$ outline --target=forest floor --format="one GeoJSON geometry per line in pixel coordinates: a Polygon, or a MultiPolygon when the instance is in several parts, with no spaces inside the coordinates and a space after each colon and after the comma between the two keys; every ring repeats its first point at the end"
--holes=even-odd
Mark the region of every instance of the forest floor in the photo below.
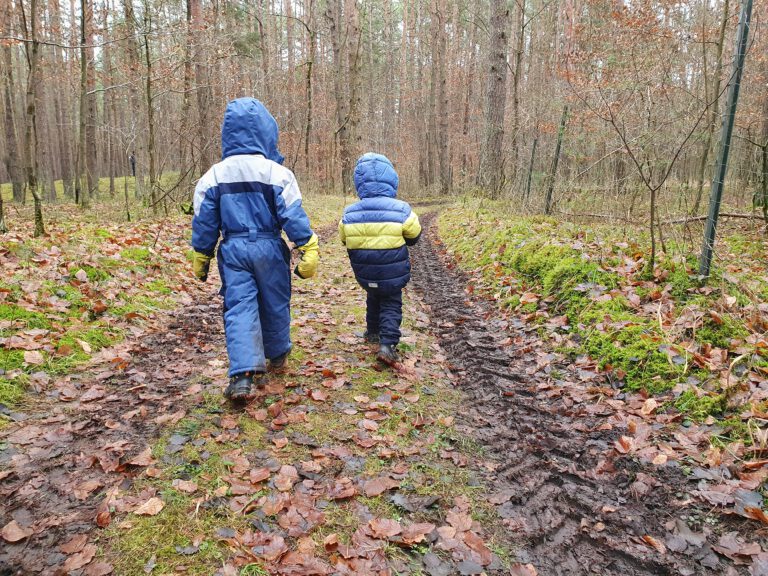
{"type": "Polygon", "coordinates": [[[544,312],[548,296],[521,289],[514,305],[503,308],[480,286],[502,276],[474,274],[452,233],[451,208],[422,207],[425,235],[413,251],[414,279],[406,294],[402,365],[383,367],[356,333],[363,331],[364,295],[351,276],[344,249],[335,238],[335,220],[342,205],[338,199],[319,199],[308,208],[323,241],[320,276],[293,285],[293,352],[286,372],[272,375],[266,391],[243,409],[234,409],[222,400],[227,364],[215,274],[205,285],[190,281],[186,256],[189,221],[182,219],[107,226],[80,222],[75,212],[50,225],[51,237],[38,241],[20,233],[0,243],[0,257],[12,276],[0,283],[0,392],[5,416],[0,435],[0,537],[0,574],[427,574],[768,574],[768,559],[761,490],[768,461],[746,447],[732,462],[733,442],[712,443],[713,415],[698,420],[658,393],[616,385],[609,368],[562,351],[564,319],[544,312]]]}

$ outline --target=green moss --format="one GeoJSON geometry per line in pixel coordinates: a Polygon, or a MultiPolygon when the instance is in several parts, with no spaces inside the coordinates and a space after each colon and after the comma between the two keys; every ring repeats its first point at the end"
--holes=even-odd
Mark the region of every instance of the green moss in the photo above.
{"type": "Polygon", "coordinates": [[[70,330],[55,343],[56,350],[69,349],[69,354],[50,356],[45,366],[46,371],[53,374],[65,374],[71,371],[80,364],[89,360],[92,354],[85,352],[82,342],[86,343],[94,352],[118,342],[122,337],[122,333],[106,326],[98,325],[91,328],[78,330],[70,330]]]}
{"type": "Polygon", "coordinates": [[[131,247],[122,250],[120,254],[122,258],[127,260],[131,260],[138,263],[148,263],[151,258],[151,254],[148,248],[142,247],[131,247]]]}
{"type": "Polygon", "coordinates": [[[6,373],[9,372],[22,369],[24,365],[23,351],[19,350],[9,350],[4,348],[0,348],[0,369],[4,370],[6,373]]]}
{"type": "Polygon", "coordinates": [[[701,421],[705,419],[709,416],[716,416],[722,414],[726,407],[727,400],[724,394],[706,395],[700,396],[693,390],[687,390],[676,400],[674,405],[680,412],[697,421],[701,421]]]}
{"type": "Polygon", "coordinates": [[[685,266],[681,265],[677,265],[672,267],[669,275],[666,280],[671,286],[670,294],[679,302],[685,302],[691,295],[690,291],[697,286],[695,278],[691,276],[685,266]]]}
{"type": "Polygon", "coordinates": [[[90,282],[100,282],[109,279],[111,276],[111,274],[105,270],[101,268],[97,268],[91,265],[81,265],[80,268],[85,271],[87,275],[90,282]]]}
{"type": "Polygon", "coordinates": [[[12,407],[18,405],[21,401],[24,395],[26,387],[23,383],[24,379],[20,378],[15,378],[10,380],[0,376],[0,405],[12,407]]]}
{"type": "Polygon", "coordinates": [[[168,287],[164,281],[160,279],[157,279],[145,284],[145,288],[150,290],[164,295],[168,295],[172,293],[172,290],[168,287]]]}
{"type": "Polygon", "coordinates": [[[749,333],[743,323],[728,314],[724,314],[720,316],[721,323],[716,322],[711,317],[707,316],[704,321],[703,325],[696,331],[695,336],[696,341],[700,343],[707,343],[719,348],[729,349],[731,345],[731,341],[735,339],[743,339],[747,337],[749,333]]]}
{"type": "Polygon", "coordinates": [[[49,320],[43,313],[28,310],[15,304],[0,303],[0,320],[9,320],[21,324],[24,329],[49,329],[51,325],[49,320]]]}
{"type": "Polygon", "coordinates": [[[739,416],[734,416],[717,422],[717,427],[721,430],[712,436],[713,444],[725,447],[727,445],[733,442],[741,442],[746,446],[751,446],[753,443],[753,434],[751,433],[749,423],[744,421],[739,416]]]}

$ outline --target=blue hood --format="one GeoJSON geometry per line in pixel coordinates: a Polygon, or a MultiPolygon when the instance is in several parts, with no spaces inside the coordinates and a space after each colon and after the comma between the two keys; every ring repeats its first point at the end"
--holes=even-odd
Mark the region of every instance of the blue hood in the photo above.
{"type": "Polygon", "coordinates": [[[227,106],[222,127],[222,158],[240,154],[260,154],[272,161],[282,164],[284,158],[278,150],[278,124],[266,108],[259,100],[249,97],[244,97],[230,101],[227,106]]]}
{"type": "Polygon", "coordinates": [[[383,155],[372,153],[365,153],[357,162],[354,172],[354,182],[358,195],[361,199],[375,197],[396,197],[399,179],[391,161],[383,155]]]}

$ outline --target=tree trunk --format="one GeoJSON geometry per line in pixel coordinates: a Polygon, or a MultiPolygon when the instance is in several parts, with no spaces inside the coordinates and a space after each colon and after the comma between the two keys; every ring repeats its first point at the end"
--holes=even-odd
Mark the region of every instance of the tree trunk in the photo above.
{"type": "Polygon", "coordinates": [[[705,88],[705,103],[710,105],[709,115],[706,129],[707,129],[698,169],[696,198],[690,214],[697,214],[699,210],[703,196],[703,191],[706,175],[706,169],[712,147],[712,142],[719,114],[720,89],[723,66],[723,51],[729,11],[729,0],[724,0],[722,18],[716,48],[716,63],[713,75],[713,89],[710,95],[707,90],[706,65],[706,42],[702,42],[704,68],[703,81],[705,88]]]}
{"type": "Polygon", "coordinates": [[[474,20],[471,24],[471,28],[469,40],[469,64],[467,69],[465,82],[466,90],[464,101],[464,105],[462,127],[462,160],[461,164],[462,176],[465,179],[470,172],[468,150],[470,149],[470,115],[471,105],[473,98],[473,90],[475,83],[476,55],[476,38],[477,26],[474,20]]]}
{"type": "Polygon", "coordinates": [[[433,52],[434,56],[433,69],[433,80],[435,84],[434,102],[431,112],[436,121],[435,142],[434,150],[437,154],[437,164],[439,168],[439,190],[441,194],[448,194],[451,188],[451,171],[449,151],[449,106],[447,92],[446,54],[447,48],[445,22],[447,8],[444,2],[436,0],[433,12],[433,52]]]}
{"type": "Polygon", "coordinates": [[[526,21],[525,14],[526,0],[521,0],[517,3],[519,8],[518,15],[518,20],[517,35],[515,53],[515,65],[513,77],[512,118],[510,165],[512,182],[516,182],[517,178],[518,157],[520,122],[520,79],[522,71],[522,61],[524,49],[524,42],[526,21]]]}
{"type": "Polygon", "coordinates": [[[360,129],[362,94],[361,53],[361,44],[362,38],[358,0],[347,0],[346,11],[348,49],[347,47],[349,90],[349,138],[348,171],[347,177],[351,182],[352,176],[353,164],[361,150],[362,135],[360,129]]]}
{"type": "Polygon", "coordinates": [[[530,160],[528,170],[526,182],[526,186],[524,200],[527,203],[530,197],[531,191],[532,177],[534,165],[535,163],[536,151],[539,138],[538,131],[537,127],[537,131],[533,141],[530,160]]]}
{"type": "Polygon", "coordinates": [[[545,214],[550,216],[553,206],[553,196],[561,150],[564,135],[568,116],[568,105],[565,105],[562,114],[558,131],[555,151],[549,176],[547,190],[545,200],[545,214]]]}
{"type": "Polygon", "coordinates": [[[88,198],[98,196],[99,190],[99,172],[96,136],[97,118],[95,86],[95,58],[93,46],[93,0],[81,0],[81,8],[84,12],[82,16],[82,36],[83,44],[81,54],[85,59],[85,91],[84,96],[86,105],[85,132],[85,157],[84,168],[86,179],[88,198]]]}
{"type": "Polygon", "coordinates": [[[491,0],[491,32],[488,68],[488,83],[485,112],[485,136],[482,146],[478,183],[490,193],[491,197],[496,198],[500,195],[505,183],[502,152],[504,135],[504,119],[507,88],[507,61],[509,8],[505,0],[491,0]]]}
{"type": "MultiPolygon", "coordinates": [[[[17,202],[24,203],[24,177],[16,130],[13,100],[15,93],[13,65],[10,45],[0,44],[3,59],[4,77],[3,85],[4,95],[4,120],[5,154],[3,159],[12,184],[13,199],[17,202]]],[[[12,3],[8,2],[2,13],[3,20],[2,33],[11,35],[12,3]]]]}
{"type": "Polygon", "coordinates": [[[345,74],[345,60],[348,64],[349,59],[345,58],[348,46],[348,42],[343,42],[344,33],[341,27],[342,0],[329,0],[327,4],[326,16],[329,21],[329,29],[332,46],[334,67],[335,71],[333,75],[335,101],[336,105],[336,121],[337,125],[336,134],[338,138],[339,158],[341,166],[342,191],[345,196],[351,193],[352,179],[352,156],[350,148],[350,134],[349,119],[350,99],[347,98],[345,88],[347,84],[346,79],[350,71],[348,66],[345,74]]]}
{"type": "Polygon", "coordinates": [[[309,174],[310,166],[310,154],[313,120],[313,89],[312,82],[313,72],[316,56],[316,32],[314,19],[313,0],[308,0],[307,9],[309,53],[306,68],[306,74],[305,97],[307,110],[306,115],[304,142],[305,169],[309,174]]]}
{"type": "Polygon", "coordinates": [[[204,30],[203,23],[201,19],[201,0],[189,0],[191,17],[197,37],[197,42],[195,50],[195,77],[198,112],[198,139],[200,147],[200,160],[203,170],[207,170],[214,162],[214,146],[210,138],[212,95],[209,72],[205,56],[205,51],[201,36],[204,30]]]}
{"type": "Polygon", "coordinates": [[[146,71],[145,86],[145,95],[147,111],[148,145],[148,159],[149,193],[150,191],[149,200],[153,213],[157,215],[159,204],[156,168],[156,157],[155,142],[156,132],[152,72],[153,74],[153,66],[151,57],[150,40],[150,35],[152,32],[152,22],[149,11],[149,6],[145,2],[144,11],[144,19],[143,40],[146,71]]]}
{"type": "Polygon", "coordinates": [[[34,236],[38,237],[45,234],[42,205],[38,182],[37,134],[36,117],[37,91],[39,56],[40,43],[38,37],[37,22],[38,0],[30,0],[29,4],[30,18],[27,24],[23,3],[20,7],[25,36],[30,40],[25,45],[28,67],[26,98],[25,139],[26,153],[26,186],[34,201],[34,236]]]}
{"type": "Polygon", "coordinates": [[[87,0],[80,0],[81,33],[80,38],[80,83],[78,145],[75,175],[75,199],[81,206],[85,207],[89,205],[92,186],[88,164],[89,157],[87,153],[87,97],[88,83],[86,38],[87,18],[87,0]]]}

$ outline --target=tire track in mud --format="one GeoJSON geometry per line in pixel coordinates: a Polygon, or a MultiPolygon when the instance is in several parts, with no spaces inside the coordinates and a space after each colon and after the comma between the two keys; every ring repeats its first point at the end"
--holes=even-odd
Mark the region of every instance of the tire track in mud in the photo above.
{"type": "Polygon", "coordinates": [[[537,367],[536,354],[542,342],[519,321],[502,319],[493,303],[469,297],[465,291],[466,278],[445,264],[436,231],[434,212],[423,217],[425,232],[421,242],[411,249],[414,271],[412,283],[431,310],[432,325],[466,399],[461,428],[484,447],[495,469],[485,480],[495,490],[491,498],[509,531],[507,537],[520,562],[533,564],[542,575],[594,574],[632,576],[686,574],[694,575],[722,574],[725,568],[707,545],[696,558],[654,549],[654,544],[664,547],[665,523],[675,519],[674,491],[685,483],[681,473],[669,472],[653,490],[640,499],[633,497],[630,488],[641,468],[629,458],[612,458],[616,430],[600,430],[606,416],[573,402],[562,390],[567,381],[578,382],[567,366],[557,367],[565,374],[557,380],[537,367]]]}

